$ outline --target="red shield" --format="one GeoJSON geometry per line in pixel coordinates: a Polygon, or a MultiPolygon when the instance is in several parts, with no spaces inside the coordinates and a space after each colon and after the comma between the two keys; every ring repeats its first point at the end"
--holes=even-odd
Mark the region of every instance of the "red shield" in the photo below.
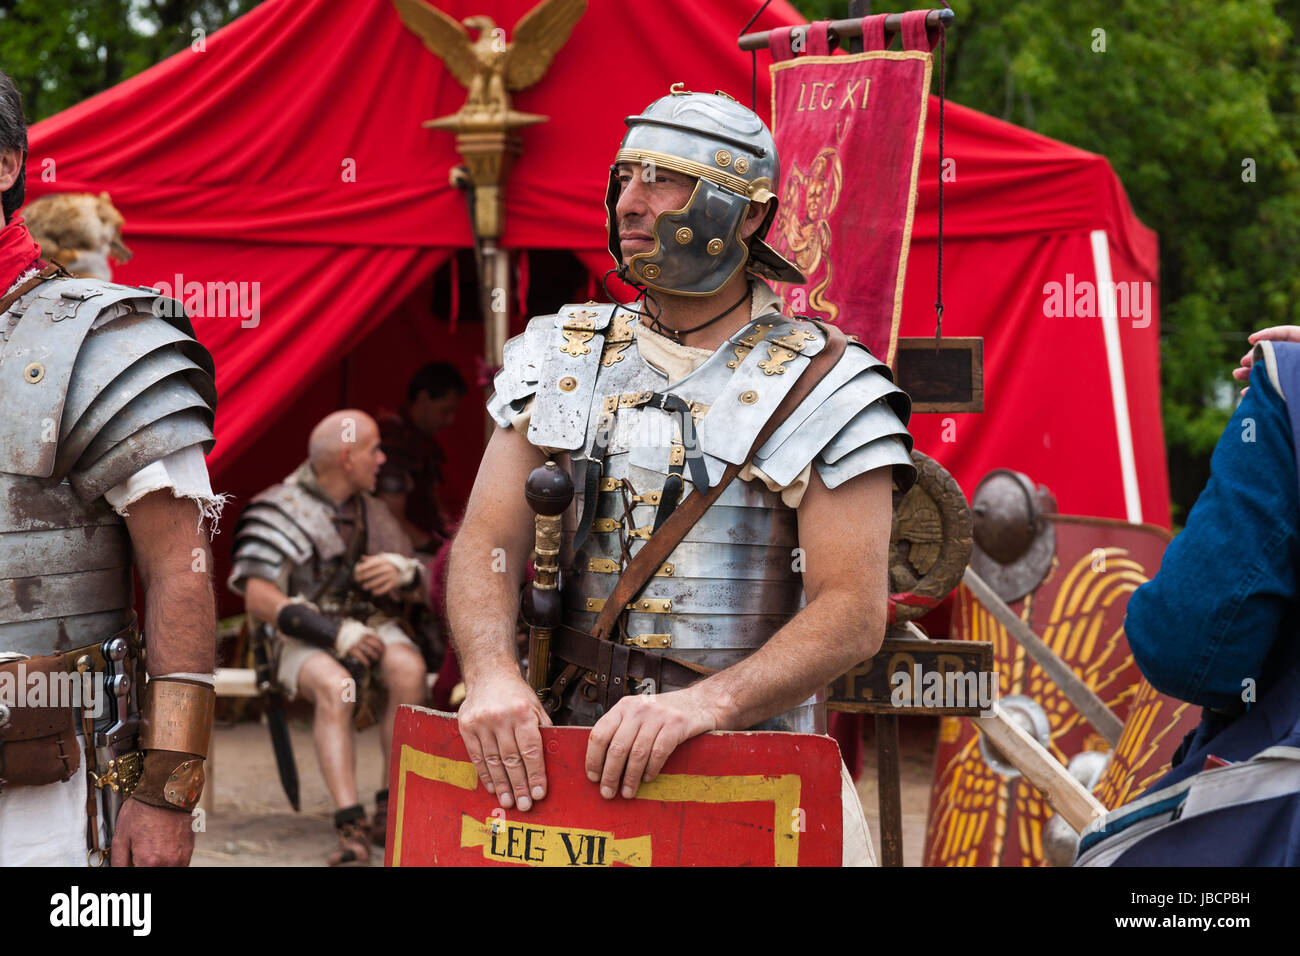
{"type": "Polygon", "coordinates": [[[655,780],[641,785],[636,798],[604,800],[584,772],[589,728],[543,728],[549,794],[529,812],[505,811],[479,783],[452,716],[404,706],[398,712],[394,733],[386,864],[392,866],[464,865],[583,866],[840,866],[841,859],[840,754],[830,737],[784,733],[714,733],[695,738],[678,747],[655,780]]]}

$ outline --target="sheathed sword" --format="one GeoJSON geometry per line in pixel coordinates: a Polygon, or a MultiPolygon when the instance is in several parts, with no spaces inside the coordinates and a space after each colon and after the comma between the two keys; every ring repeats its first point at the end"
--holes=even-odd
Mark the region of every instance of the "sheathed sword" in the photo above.
{"type": "Polygon", "coordinates": [[[535,546],[533,560],[534,578],[524,592],[521,608],[524,619],[529,629],[528,680],[549,713],[560,703],[550,699],[548,680],[552,632],[561,624],[562,610],[558,561],[560,548],[562,516],[572,500],[574,492],[572,480],[554,461],[549,461],[529,474],[525,487],[525,498],[535,514],[535,546]]]}
{"type": "Polygon", "coordinates": [[[287,798],[295,811],[300,811],[300,791],[298,775],[285,714],[283,694],[272,679],[270,641],[273,632],[270,625],[262,623],[255,626],[253,632],[253,650],[257,685],[263,696],[268,725],[280,780],[287,798]]]}

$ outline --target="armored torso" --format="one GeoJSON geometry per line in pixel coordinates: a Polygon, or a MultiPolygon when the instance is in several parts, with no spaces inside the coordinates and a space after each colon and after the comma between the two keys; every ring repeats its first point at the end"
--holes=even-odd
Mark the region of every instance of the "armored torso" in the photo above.
{"type": "Polygon", "coordinates": [[[216,397],[211,356],[197,341],[179,303],[161,299],[153,291],[90,279],[50,279],[19,298],[0,318],[0,410],[0,650],[38,656],[100,641],[123,626],[132,606],[131,550],[125,522],[106,502],[104,494],[149,464],[192,445],[211,448],[216,397]]]}
{"type": "MultiPolygon", "coordinates": [[[[567,453],[577,494],[566,519],[562,561],[567,624],[589,631],[622,569],[654,530],[665,486],[675,474],[684,485],[683,498],[699,483],[716,484],[729,463],[741,464],[773,410],[824,343],[825,335],[814,323],[773,314],[751,321],[692,373],[670,385],[665,374],[642,359],[636,339],[637,317],[622,307],[588,304],[534,319],[523,334],[509,341],[489,409],[497,423],[508,427],[535,395],[527,436],[533,444],[567,453]]],[[[693,665],[720,670],[746,657],[776,633],[804,605],[795,510],[784,503],[781,492],[813,465],[829,489],[876,467],[892,466],[901,485],[911,484],[910,441],[905,426],[910,403],[883,366],[862,346],[851,342],[840,361],[759,451],[740,480],[734,481],[680,542],[626,614],[622,640],[693,665]]],[[[824,732],[824,696],[820,694],[764,725],[765,729],[824,732]]],[[[565,703],[573,717],[588,724],[598,717],[595,705],[584,702],[581,683],[565,703]]]]}
{"type": "Polygon", "coordinates": [[[235,529],[230,587],[242,595],[249,577],[265,578],[289,596],[301,596],[317,604],[324,613],[363,618],[378,609],[354,582],[352,571],[361,554],[393,552],[409,556],[414,553],[409,540],[383,502],[368,494],[357,495],[342,506],[336,505],[321,492],[309,465],[304,463],[291,477],[255,496],[241,515],[235,529]]]}

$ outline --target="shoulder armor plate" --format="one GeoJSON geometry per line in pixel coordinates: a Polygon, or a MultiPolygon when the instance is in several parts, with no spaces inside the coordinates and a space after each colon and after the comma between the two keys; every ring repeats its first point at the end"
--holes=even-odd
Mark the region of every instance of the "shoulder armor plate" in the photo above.
{"type": "Polygon", "coordinates": [[[814,356],[825,347],[825,334],[810,322],[774,316],[752,323],[731,338],[730,343],[739,361],[734,374],[699,424],[698,433],[700,447],[704,453],[732,464],[743,464],[762,428],[814,356]]]}
{"type": "MultiPolygon", "coordinates": [[[[334,524],[332,515],[327,505],[314,495],[292,482],[286,482],[271,487],[253,498],[240,520],[255,517],[276,527],[300,544],[305,540],[308,547],[323,561],[331,561],[343,554],[346,547],[334,524]],[[271,514],[272,508],[287,520],[277,522],[271,514]],[[254,505],[269,509],[254,511],[254,505]]],[[[302,558],[295,558],[295,563],[301,563],[302,558]]]]}
{"type": "Polygon", "coordinates": [[[46,282],[14,304],[9,313],[20,317],[0,355],[0,406],[6,410],[5,436],[0,443],[0,471],[37,477],[69,478],[79,497],[96,497],[145,466],[194,443],[210,448],[216,397],[211,356],[195,339],[182,307],[168,299],[166,309],[155,309],[160,296],[153,291],[90,279],[57,279],[46,282]],[[60,440],[49,440],[53,430],[60,440]]]}
{"type": "Polygon", "coordinates": [[[604,333],[617,304],[608,303],[593,305],[565,305],[553,319],[553,331],[540,345],[536,393],[547,398],[535,405],[527,437],[535,445],[573,450],[581,447],[585,440],[596,380],[603,351],[604,333]]]}

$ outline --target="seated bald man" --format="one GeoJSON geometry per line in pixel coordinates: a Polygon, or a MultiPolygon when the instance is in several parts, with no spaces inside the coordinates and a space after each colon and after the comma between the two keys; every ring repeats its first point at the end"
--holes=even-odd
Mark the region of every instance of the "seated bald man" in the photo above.
{"type": "Polygon", "coordinates": [[[395,712],[401,704],[424,704],[427,672],[421,655],[410,637],[407,618],[414,605],[428,601],[428,571],[414,556],[413,544],[385,505],[372,494],[384,457],[375,420],[359,410],[343,410],[325,417],[310,434],[308,459],[290,477],[253,498],[236,525],[230,588],[245,597],[246,609],[256,623],[275,623],[275,679],[288,696],[300,695],[314,704],[314,739],[323,774],[337,809],[334,819],[340,843],[329,858],[329,865],[369,862],[371,842],[383,845],[386,825],[388,768],[395,712]],[[387,705],[381,721],[383,776],[372,821],[367,828],[356,785],[353,715],[359,693],[353,675],[375,668],[387,690],[387,705]]]}

